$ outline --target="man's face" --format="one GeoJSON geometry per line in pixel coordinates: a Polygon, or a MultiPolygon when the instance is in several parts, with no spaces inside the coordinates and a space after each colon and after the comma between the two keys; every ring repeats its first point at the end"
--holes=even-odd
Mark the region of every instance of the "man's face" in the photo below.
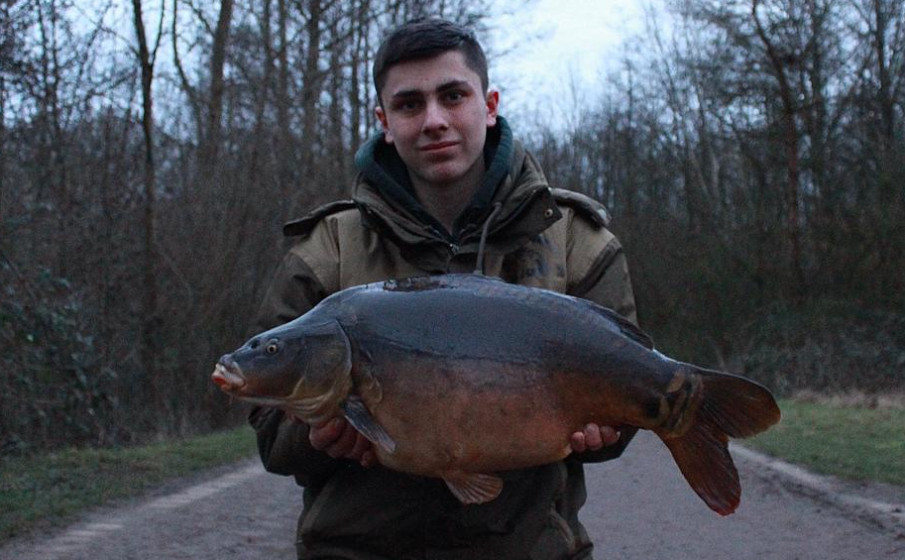
{"type": "Polygon", "coordinates": [[[409,171],[410,176],[416,188],[438,188],[475,187],[483,174],[483,151],[488,127],[496,125],[498,93],[494,91],[483,94],[480,77],[467,66],[463,54],[458,51],[448,51],[433,58],[403,62],[390,67],[381,95],[382,105],[375,110],[384,130],[386,142],[394,145],[409,171]]]}

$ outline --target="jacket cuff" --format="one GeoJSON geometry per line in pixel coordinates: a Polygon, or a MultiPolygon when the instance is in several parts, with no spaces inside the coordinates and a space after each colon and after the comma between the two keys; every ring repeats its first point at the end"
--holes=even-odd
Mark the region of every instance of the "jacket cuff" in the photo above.
{"type": "Polygon", "coordinates": [[[322,484],[340,467],[342,461],[330,457],[324,452],[314,449],[309,442],[307,425],[287,417],[282,410],[259,406],[251,410],[248,420],[256,433],[258,449],[265,470],[277,474],[294,476],[301,486],[314,486],[322,484]]]}

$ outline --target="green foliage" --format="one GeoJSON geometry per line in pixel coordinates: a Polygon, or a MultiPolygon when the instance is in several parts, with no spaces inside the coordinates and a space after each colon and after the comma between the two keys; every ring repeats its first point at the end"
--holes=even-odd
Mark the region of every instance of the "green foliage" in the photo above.
{"type": "MultiPolygon", "coordinates": [[[[4,454],[24,451],[33,446],[38,448],[82,441],[109,442],[112,434],[105,436],[103,427],[119,404],[111,386],[117,381],[117,372],[101,364],[95,338],[84,324],[84,311],[80,299],[66,279],[55,277],[45,270],[37,277],[37,282],[26,290],[20,282],[6,280],[3,284],[3,298],[0,302],[0,382],[5,389],[0,395],[0,431],[3,435],[2,450],[4,454]]],[[[7,264],[0,267],[0,279],[14,279],[7,264]]]]}
{"type": "Polygon", "coordinates": [[[658,347],[673,357],[754,377],[783,396],[805,389],[827,394],[856,390],[875,393],[905,388],[905,309],[895,303],[824,296],[798,302],[784,294],[781,271],[774,262],[759,270],[746,260],[744,244],[735,248],[721,236],[684,231],[679,223],[668,220],[623,220],[618,232],[629,254],[642,327],[653,336],[658,347]]]}
{"type": "Polygon", "coordinates": [[[771,430],[743,443],[767,453],[804,466],[816,472],[857,480],[872,480],[905,486],[905,413],[903,408],[871,409],[860,407],[834,406],[829,404],[782,401],[783,420],[771,430]]]}
{"type": "Polygon", "coordinates": [[[806,305],[797,310],[777,303],[759,321],[750,323],[743,331],[749,346],[737,356],[744,373],[763,382],[781,394],[789,395],[804,388],[827,394],[857,390],[872,393],[901,390],[905,384],[905,313],[888,310],[866,309],[853,302],[827,300],[806,305]]]}
{"type": "MultiPolygon", "coordinates": [[[[229,407],[229,401],[210,383],[208,374],[218,352],[233,345],[239,326],[214,320],[213,325],[191,325],[190,310],[175,309],[170,313],[154,365],[154,380],[140,359],[135,343],[141,325],[127,305],[135,299],[126,297],[122,308],[98,309],[95,294],[45,269],[19,270],[10,261],[0,258],[0,382],[4,388],[0,395],[0,457],[33,453],[73,445],[103,446],[142,443],[157,437],[195,434],[241,422],[243,407],[229,407]],[[185,336],[203,327],[209,331],[197,337],[185,336]]],[[[249,314],[235,313],[232,322],[238,323],[249,314]]],[[[130,282],[118,287],[128,294],[130,282]]]]}
{"type": "Polygon", "coordinates": [[[758,320],[758,307],[771,289],[758,283],[739,256],[745,247],[732,247],[728,241],[712,232],[689,232],[680,220],[665,218],[654,219],[646,217],[621,220],[613,227],[626,248],[638,305],[640,325],[653,336],[658,347],[675,358],[706,365],[725,367],[726,362],[746,343],[739,336],[739,331],[749,322],[758,320]]]}
{"type": "Polygon", "coordinates": [[[255,450],[254,437],[248,427],[190,439],[159,443],[139,448],[83,449],[68,448],[54,453],[4,459],[0,464],[0,540],[25,532],[38,526],[58,526],[80,511],[103,504],[113,499],[135,496],[167,480],[192,474],[253,455],[255,450]]]}

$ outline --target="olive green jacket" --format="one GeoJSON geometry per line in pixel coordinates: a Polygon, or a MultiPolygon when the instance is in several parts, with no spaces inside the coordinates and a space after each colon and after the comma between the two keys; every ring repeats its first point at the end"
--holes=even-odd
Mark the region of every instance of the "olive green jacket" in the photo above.
{"type": "MultiPolygon", "coordinates": [[[[482,271],[510,282],[581,296],[611,308],[635,321],[635,307],[625,256],[618,241],[607,228],[609,217],[601,204],[579,194],[550,188],[537,163],[512,138],[508,125],[502,119],[488,134],[486,180],[456,224],[455,232],[446,232],[415,200],[396,152],[377,136],[360,150],[356,162],[362,171],[350,201],[331,203],[284,227],[284,234],[299,237],[280,266],[264,300],[256,327],[263,330],[296,318],[329,294],[352,286],[385,279],[475,270],[482,229],[487,229],[482,271]]],[[[591,544],[576,515],[586,499],[582,462],[616,458],[635,432],[625,431],[622,442],[598,452],[574,456],[556,464],[504,473],[504,490],[499,498],[483,505],[461,505],[441,480],[418,477],[376,467],[365,469],[348,461],[335,460],[309,446],[306,428],[275,409],[255,408],[250,415],[266,470],[292,476],[304,487],[304,508],[298,525],[298,558],[400,559],[405,558],[590,558],[591,544]]]]}

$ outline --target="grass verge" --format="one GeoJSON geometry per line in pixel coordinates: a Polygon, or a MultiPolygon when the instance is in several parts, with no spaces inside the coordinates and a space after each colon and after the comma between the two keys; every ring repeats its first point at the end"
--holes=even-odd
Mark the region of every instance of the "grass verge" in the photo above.
{"type": "Polygon", "coordinates": [[[814,472],[855,480],[870,480],[905,486],[905,408],[873,408],[840,405],[821,402],[802,402],[783,400],[780,404],[783,414],[783,420],[769,431],[754,438],[745,440],[743,444],[804,467],[814,472]]]}
{"type": "Polygon", "coordinates": [[[74,514],[91,507],[100,505],[112,499],[136,496],[164,482],[252,456],[255,451],[254,435],[250,428],[243,428],[180,440],[157,443],[143,447],[116,449],[70,449],[36,456],[5,458],[0,462],[0,541],[39,527],[59,525],[74,514]]]}
{"type": "MultiPolygon", "coordinates": [[[[0,541],[38,527],[60,525],[76,513],[114,499],[139,495],[167,481],[245,458],[255,453],[254,435],[248,427],[230,431],[129,449],[72,449],[38,456],[4,459],[0,464],[0,541]]],[[[746,445],[817,472],[858,480],[872,480],[905,486],[905,407],[881,408],[786,400],[780,403],[783,413],[782,422],[766,433],[744,441],[746,445]]]]}

